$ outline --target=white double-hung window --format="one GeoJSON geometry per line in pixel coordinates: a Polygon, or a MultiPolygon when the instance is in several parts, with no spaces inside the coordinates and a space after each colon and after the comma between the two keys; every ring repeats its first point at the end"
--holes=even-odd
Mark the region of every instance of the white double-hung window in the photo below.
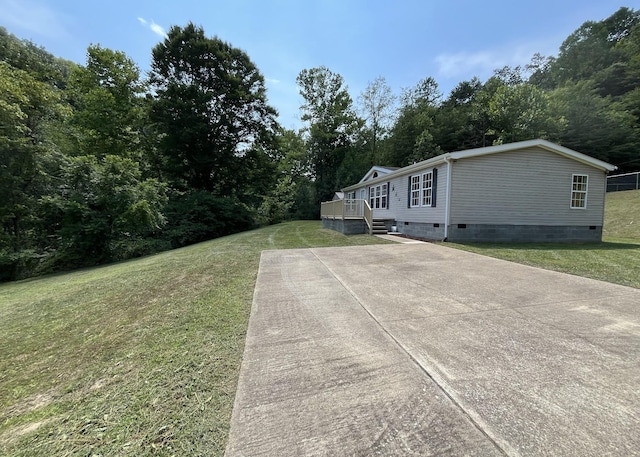
{"type": "Polygon", "coordinates": [[[570,207],[573,209],[586,209],[587,205],[588,176],[589,175],[574,174],[572,176],[571,202],[570,207]]]}
{"type": "Polygon", "coordinates": [[[407,204],[409,208],[422,207],[436,207],[437,167],[428,171],[425,171],[420,174],[409,176],[408,191],[408,202],[407,204]]]}
{"type": "Polygon", "coordinates": [[[432,206],[432,199],[433,177],[433,173],[430,171],[422,174],[422,206],[432,206]]]}
{"type": "Polygon", "coordinates": [[[376,186],[371,186],[369,190],[370,204],[371,209],[387,209],[388,205],[388,184],[384,183],[376,186]]]}
{"type": "Polygon", "coordinates": [[[419,175],[415,175],[410,177],[410,206],[415,207],[420,206],[420,196],[421,180],[420,182],[421,176],[419,175]]]}

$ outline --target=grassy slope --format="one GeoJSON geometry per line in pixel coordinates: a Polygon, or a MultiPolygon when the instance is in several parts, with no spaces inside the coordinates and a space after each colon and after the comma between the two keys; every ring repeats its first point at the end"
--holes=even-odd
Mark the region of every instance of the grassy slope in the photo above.
{"type": "Polygon", "coordinates": [[[624,285],[640,288],[640,190],[608,193],[606,197],[604,235],[604,242],[599,244],[500,244],[447,244],[452,246],[486,255],[553,270],[565,272],[624,285]]]}
{"type": "Polygon", "coordinates": [[[369,236],[344,236],[336,232],[319,229],[319,222],[294,222],[244,233],[141,259],[103,267],[0,285],[0,455],[221,455],[224,451],[260,253],[262,249],[371,244],[381,241],[369,236]]]}
{"type": "Polygon", "coordinates": [[[628,191],[609,193],[606,196],[604,235],[605,240],[609,241],[629,241],[633,243],[640,243],[640,190],[628,191]]]}
{"type": "MultiPolygon", "coordinates": [[[[319,230],[319,222],[295,222],[244,233],[134,261],[9,284],[0,285],[0,455],[221,455],[224,450],[260,252],[264,249],[377,243],[378,239],[366,236],[346,237],[335,232],[319,230]]],[[[461,248],[514,261],[640,287],[640,191],[607,194],[605,243],[593,245],[456,245],[461,248]]]]}

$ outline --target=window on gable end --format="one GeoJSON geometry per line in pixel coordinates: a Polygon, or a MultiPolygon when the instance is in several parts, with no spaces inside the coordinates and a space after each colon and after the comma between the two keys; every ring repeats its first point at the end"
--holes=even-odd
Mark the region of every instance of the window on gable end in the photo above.
{"type": "Polygon", "coordinates": [[[572,181],[571,200],[570,207],[573,209],[586,209],[587,205],[588,177],[588,175],[572,174],[572,181]]]}

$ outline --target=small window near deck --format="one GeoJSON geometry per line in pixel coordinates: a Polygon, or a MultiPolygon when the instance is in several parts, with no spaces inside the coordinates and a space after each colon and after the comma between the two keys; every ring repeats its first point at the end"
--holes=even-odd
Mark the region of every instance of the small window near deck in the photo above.
{"type": "Polygon", "coordinates": [[[574,174],[572,177],[571,205],[569,206],[573,209],[585,209],[587,206],[587,199],[588,179],[588,175],[581,175],[574,174]]]}

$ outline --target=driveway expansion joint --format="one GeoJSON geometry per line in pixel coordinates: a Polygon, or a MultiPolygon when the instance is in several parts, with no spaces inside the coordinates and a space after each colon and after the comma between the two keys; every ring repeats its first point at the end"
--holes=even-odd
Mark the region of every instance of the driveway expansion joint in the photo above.
{"type": "Polygon", "coordinates": [[[640,424],[635,414],[640,408],[640,365],[640,290],[515,264],[434,244],[422,243],[262,252],[227,448],[226,456],[373,455],[543,455],[566,456],[601,455],[636,455],[640,445],[640,424]]]}

